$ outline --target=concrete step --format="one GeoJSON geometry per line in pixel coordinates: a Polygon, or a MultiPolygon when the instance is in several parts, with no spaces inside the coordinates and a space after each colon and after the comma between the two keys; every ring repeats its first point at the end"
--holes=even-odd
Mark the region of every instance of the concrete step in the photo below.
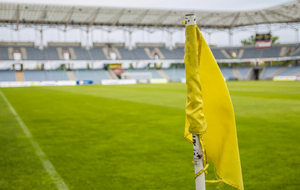
{"type": "Polygon", "coordinates": [[[77,78],[73,71],[67,71],[67,75],[70,81],[71,80],[77,80],[77,78]]]}
{"type": "Polygon", "coordinates": [[[25,81],[24,76],[22,71],[15,71],[16,79],[18,82],[24,82],[25,81]]]}
{"type": "Polygon", "coordinates": [[[169,81],[172,79],[162,70],[157,70],[157,71],[161,76],[169,81]]]}
{"type": "Polygon", "coordinates": [[[286,67],[284,67],[282,68],[267,76],[266,77],[265,79],[271,79],[276,75],[286,69],[286,67]]]}
{"type": "Polygon", "coordinates": [[[243,79],[240,73],[237,68],[233,68],[233,73],[236,79],[237,78],[239,79],[237,80],[242,80],[243,79]]]}

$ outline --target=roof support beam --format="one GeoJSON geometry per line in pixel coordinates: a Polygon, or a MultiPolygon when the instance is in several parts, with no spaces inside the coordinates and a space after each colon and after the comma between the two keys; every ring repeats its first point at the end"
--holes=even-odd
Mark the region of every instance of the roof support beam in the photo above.
{"type": "Polygon", "coordinates": [[[203,25],[204,24],[210,19],[214,16],[215,13],[211,13],[206,16],[200,18],[195,21],[198,23],[200,24],[198,25],[203,25]]]}
{"type": "Polygon", "coordinates": [[[145,17],[148,13],[149,11],[149,9],[148,9],[146,10],[142,13],[142,14],[138,16],[138,18],[133,19],[129,22],[133,22],[135,27],[136,25],[137,27],[137,24],[141,22],[145,17]]]}
{"type": "Polygon", "coordinates": [[[101,9],[99,7],[93,14],[92,12],[91,18],[92,18],[89,23],[88,28],[90,28],[96,19],[98,14],[99,14],[99,13],[101,9]]]}
{"type": "Polygon", "coordinates": [[[114,26],[117,24],[118,24],[119,20],[123,15],[125,13],[126,9],[122,9],[119,13],[109,20],[109,22],[111,22],[113,27],[114,26]]]}
{"type": "Polygon", "coordinates": [[[46,5],[40,16],[35,20],[34,24],[41,23],[43,24],[45,20],[47,17],[47,12],[48,6],[46,5]]]}
{"type": "Polygon", "coordinates": [[[300,20],[299,18],[297,19],[294,18],[286,15],[278,12],[277,11],[269,10],[271,11],[266,11],[267,13],[271,13],[271,14],[280,16],[290,20],[297,21],[295,20],[300,20]]]}
{"type": "Polygon", "coordinates": [[[231,17],[232,16],[234,15],[232,14],[228,14],[230,15],[225,16],[218,20],[213,23],[216,24],[217,24],[231,17]]]}
{"type": "Polygon", "coordinates": [[[65,31],[67,28],[67,26],[70,22],[75,9],[75,7],[72,7],[71,11],[67,14],[67,16],[65,20],[65,31]]]}
{"type": "Polygon", "coordinates": [[[247,18],[249,22],[253,25],[256,23],[254,19],[246,12],[244,12],[244,14],[247,18]]]}
{"type": "Polygon", "coordinates": [[[270,23],[270,22],[266,16],[265,17],[265,13],[264,15],[262,11],[259,11],[259,15],[262,17],[265,22],[266,23],[270,23]]]}
{"type": "Polygon", "coordinates": [[[240,13],[241,12],[238,12],[235,17],[234,16],[232,23],[231,21],[230,28],[232,28],[233,27],[235,23],[237,23],[240,13]]]}
{"type": "Polygon", "coordinates": [[[166,18],[170,16],[170,14],[174,11],[172,10],[171,10],[167,12],[162,15],[159,15],[157,19],[152,20],[150,23],[156,23],[154,24],[157,28],[157,26],[162,25],[162,24],[166,19],[166,18]]]}
{"type": "Polygon", "coordinates": [[[16,30],[20,29],[19,28],[19,24],[20,16],[20,8],[18,3],[17,7],[14,17],[13,21],[14,20],[16,20],[16,25],[17,23],[16,30]]]}

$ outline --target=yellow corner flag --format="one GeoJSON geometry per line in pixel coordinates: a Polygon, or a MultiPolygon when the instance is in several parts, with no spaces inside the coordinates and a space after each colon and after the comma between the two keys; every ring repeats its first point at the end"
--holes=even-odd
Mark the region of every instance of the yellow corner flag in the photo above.
{"type": "Polygon", "coordinates": [[[202,135],[206,150],[207,160],[214,164],[219,179],[217,179],[238,189],[244,190],[241,167],[237,140],[235,118],[231,99],[225,82],[221,72],[211,51],[196,24],[193,25],[186,25],[185,57],[184,57],[186,72],[187,94],[186,116],[185,131],[184,137],[191,143],[193,142],[192,134],[202,135]]]}

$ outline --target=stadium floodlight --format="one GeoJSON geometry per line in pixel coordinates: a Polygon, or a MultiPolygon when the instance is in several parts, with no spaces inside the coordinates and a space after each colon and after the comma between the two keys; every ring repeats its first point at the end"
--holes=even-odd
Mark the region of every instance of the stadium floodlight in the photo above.
{"type": "Polygon", "coordinates": [[[140,82],[149,82],[152,78],[152,73],[150,72],[125,72],[121,74],[121,79],[135,79],[140,82]]]}

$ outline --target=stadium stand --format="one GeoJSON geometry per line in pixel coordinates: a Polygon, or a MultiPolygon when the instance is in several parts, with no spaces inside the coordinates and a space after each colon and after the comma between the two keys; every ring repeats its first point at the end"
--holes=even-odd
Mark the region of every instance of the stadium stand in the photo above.
{"type": "Polygon", "coordinates": [[[56,81],[59,80],[69,80],[68,76],[67,75],[66,71],[54,70],[50,71],[44,71],[46,78],[51,81],[52,80],[56,81]]]}
{"type": "MultiPolygon", "coordinates": [[[[148,72],[152,73],[152,78],[164,78],[155,70],[157,69],[135,69],[137,70],[133,69],[129,69],[128,71],[127,69],[127,72],[132,73],[137,73],[148,72]]],[[[138,78],[133,77],[133,78],[138,79],[138,78]]]]}
{"type": "MultiPolygon", "coordinates": [[[[165,59],[179,59],[179,58],[177,58],[181,56],[177,55],[177,52],[181,50],[179,49],[176,50],[178,51],[172,50],[170,50],[166,48],[161,48],[161,47],[159,48],[163,55],[164,55],[165,59]]],[[[183,57],[181,58],[182,60],[183,58],[183,57]]]]}
{"type": "Polygon", "coordinates": [[[213,54],[216,59],[227,59],[223,53],[222,54],[221,49],[213,48],[211,48],[211,50],[213,54]]]}
{"type": "Polygon", "coordinates": [[[133,52],[129,50],[124,47],[118,47],[118,49],[122,57],[122,59],[126,60],[130,60],[135,59],[133,52]]]}
{"type": "Polygon", "coordinates": [[[244,53],[242,58],[260,58],[262,54],[262,49],[256,49],[253,47],[247,47],[245,48],[244,49],[244,53]]]}
{"type": "Polygon", "coordinates": [[[1,46],[0,49],[0,60],[9,60],[8,49],[6,46],[1,46]]]}
{"type": "Polygon", "coordinates": [[[73,71],[75,75],[78,80],[91,80],[95,83],[102,83],[100,82],[104,79],[110,79],[108,75],[106,74],[105,70],[75,70],[77,71],[73,71]]]}
{"type": "Polygon", "coordinates": [[[95,47],[91,49],[90,50],[91,54],[94,60],[106,60],[106,56],[105,56],[103,51],[101,47],[95,47]]]}
{"type": "Polygon", "coordinates": [[[183,78],[185,78],[185,70],[184,68],[180,68],[178,69],[166,69],[162,70],[171,78],[171,81],[177,82],[181,80],[183,78]]]}
{"type": "Polygon", "coordinates": [[[46,47],[43,51],[44,59],[47,60],[60,60],[57,50],[57,47],[46,47]]]}
{"type": "Polygon", "coordinates": [[[74,50],[77,57],[77,60],[90,60],[92,59],[89,53],[90,52],[84,49],[85,48],[78,47],[74,47],[74,50]]]}
{"type": "MultiPolygon", "coordinates": [[[[39,47],[29,46],[25,47],[21,46],[0,46],[0,60],[11,60],[14,58],[10,58],[8,49],[12,47],[12,50],[21,50],[21,47],[25,48],[27,53],[27,60],[59,60],[63,59],[62,55],[59,55],[59,52],[66,50],[70,51],[70,47],[74,52],[74,56],[70,59],[85,60],[107,60],[107,59],[102,49],[102,47],[96,46],[87,51],[84,47],[77,46],[67,46],[69,44],[65,44],[66,46],[54,46],[52,45],[47,47],[43,50],[39,50],[39,47]]],[[[300,47],[295,44],[277,44],[279,45],[274,45],[270,48],[266,49],[257,49],[253,46],[231,47],[233,48],[225,47],[211,47],[211,51],[216,59],[231,59],[230,54],[231,50],[235,50],[238,56],[240,51],[243,50],[244,51],[239,58],[243,59],[256,58],[274,58],[286,56],[300,56],[300,47]],[[224,55],[224,53],[229,55],[224,55]]],[[[118,50],[122,57],[120,60],[148,60],[153,59],[153,57],[149,57],[145,51],[145,48],[148,48],[152,53],[154,50],[154,48],[158,48],[161,52],[164,58],[162,59],[183,59],[184,55],[184,47],[180,46],[175,48],[171,50],[162,46],[154,46],[150,44],[144,46],[140,45],[132,50],[127,49],[124,45],[120,45],[114,48],[118,50]]]]}
{"type": "Polygon", "coordinates": [[[280,52],[282,47],[271,47],[273,48],[264,49],[263,48],[262,53],[261,57],[279,57],[280,52]]]}
{"type": "Polygon", "coordinates": [[[294,54],[292,55],[294,56],[300,56],[300,49],[294,54]]]}
{"type": "Polygon", "coordinates": [[[272,67],[267,67],[262,77],[262,79],[266,79],[266,77],[272,74],[282,68],[282,66],[274,66],[272,67]]]}
{"type": "Polygon", "coordinates": [[[227,78],[234,79],[235,77],[233,73],[232,68],[226,67],[220,67],[220,71],[221,70],[223,76],[227,78]]]}
{"type": "Polygon", "coordinates": [[[44,71],[36,70],[33,70],[29,71],[23,71],[23,73],[25,81],[47,81],[47,78],[44,71]]]}
{"type": "Polygon", "coordinates": [[[144,49],[144,47],[138,47],[132,50],[134,57],[134,59],[139,60],[145,60],[150,59],[146,53],[144,49]]]}
{"type": "Polygon", "coordinates": [[[252,67],[239,67],[238,70],[239,71],[241,75],[243,80],[246,80],[246,77],[251,68],[252,67]]]}
{"type": "Polygon", "coordinates": [[[32,47],[26,47],[27,55],[27,59],[30,60],[41,60],[45,59],[43,57],[43,55],[42,51],[39,50],[39,49],[32,47]]]}
{"type": "Polygon", "coordinates": [[[0,81],[16,81],[16,76],[14,71],[0,71],[0,81]]]}
{"type": "Polygon", "coordinates": [[[300,72],[300,66],[290,66],[292,67],[288,67],[281,72],[276,74],[275,76],[290,76],[294,75],[299,72],[300,72]]]}

